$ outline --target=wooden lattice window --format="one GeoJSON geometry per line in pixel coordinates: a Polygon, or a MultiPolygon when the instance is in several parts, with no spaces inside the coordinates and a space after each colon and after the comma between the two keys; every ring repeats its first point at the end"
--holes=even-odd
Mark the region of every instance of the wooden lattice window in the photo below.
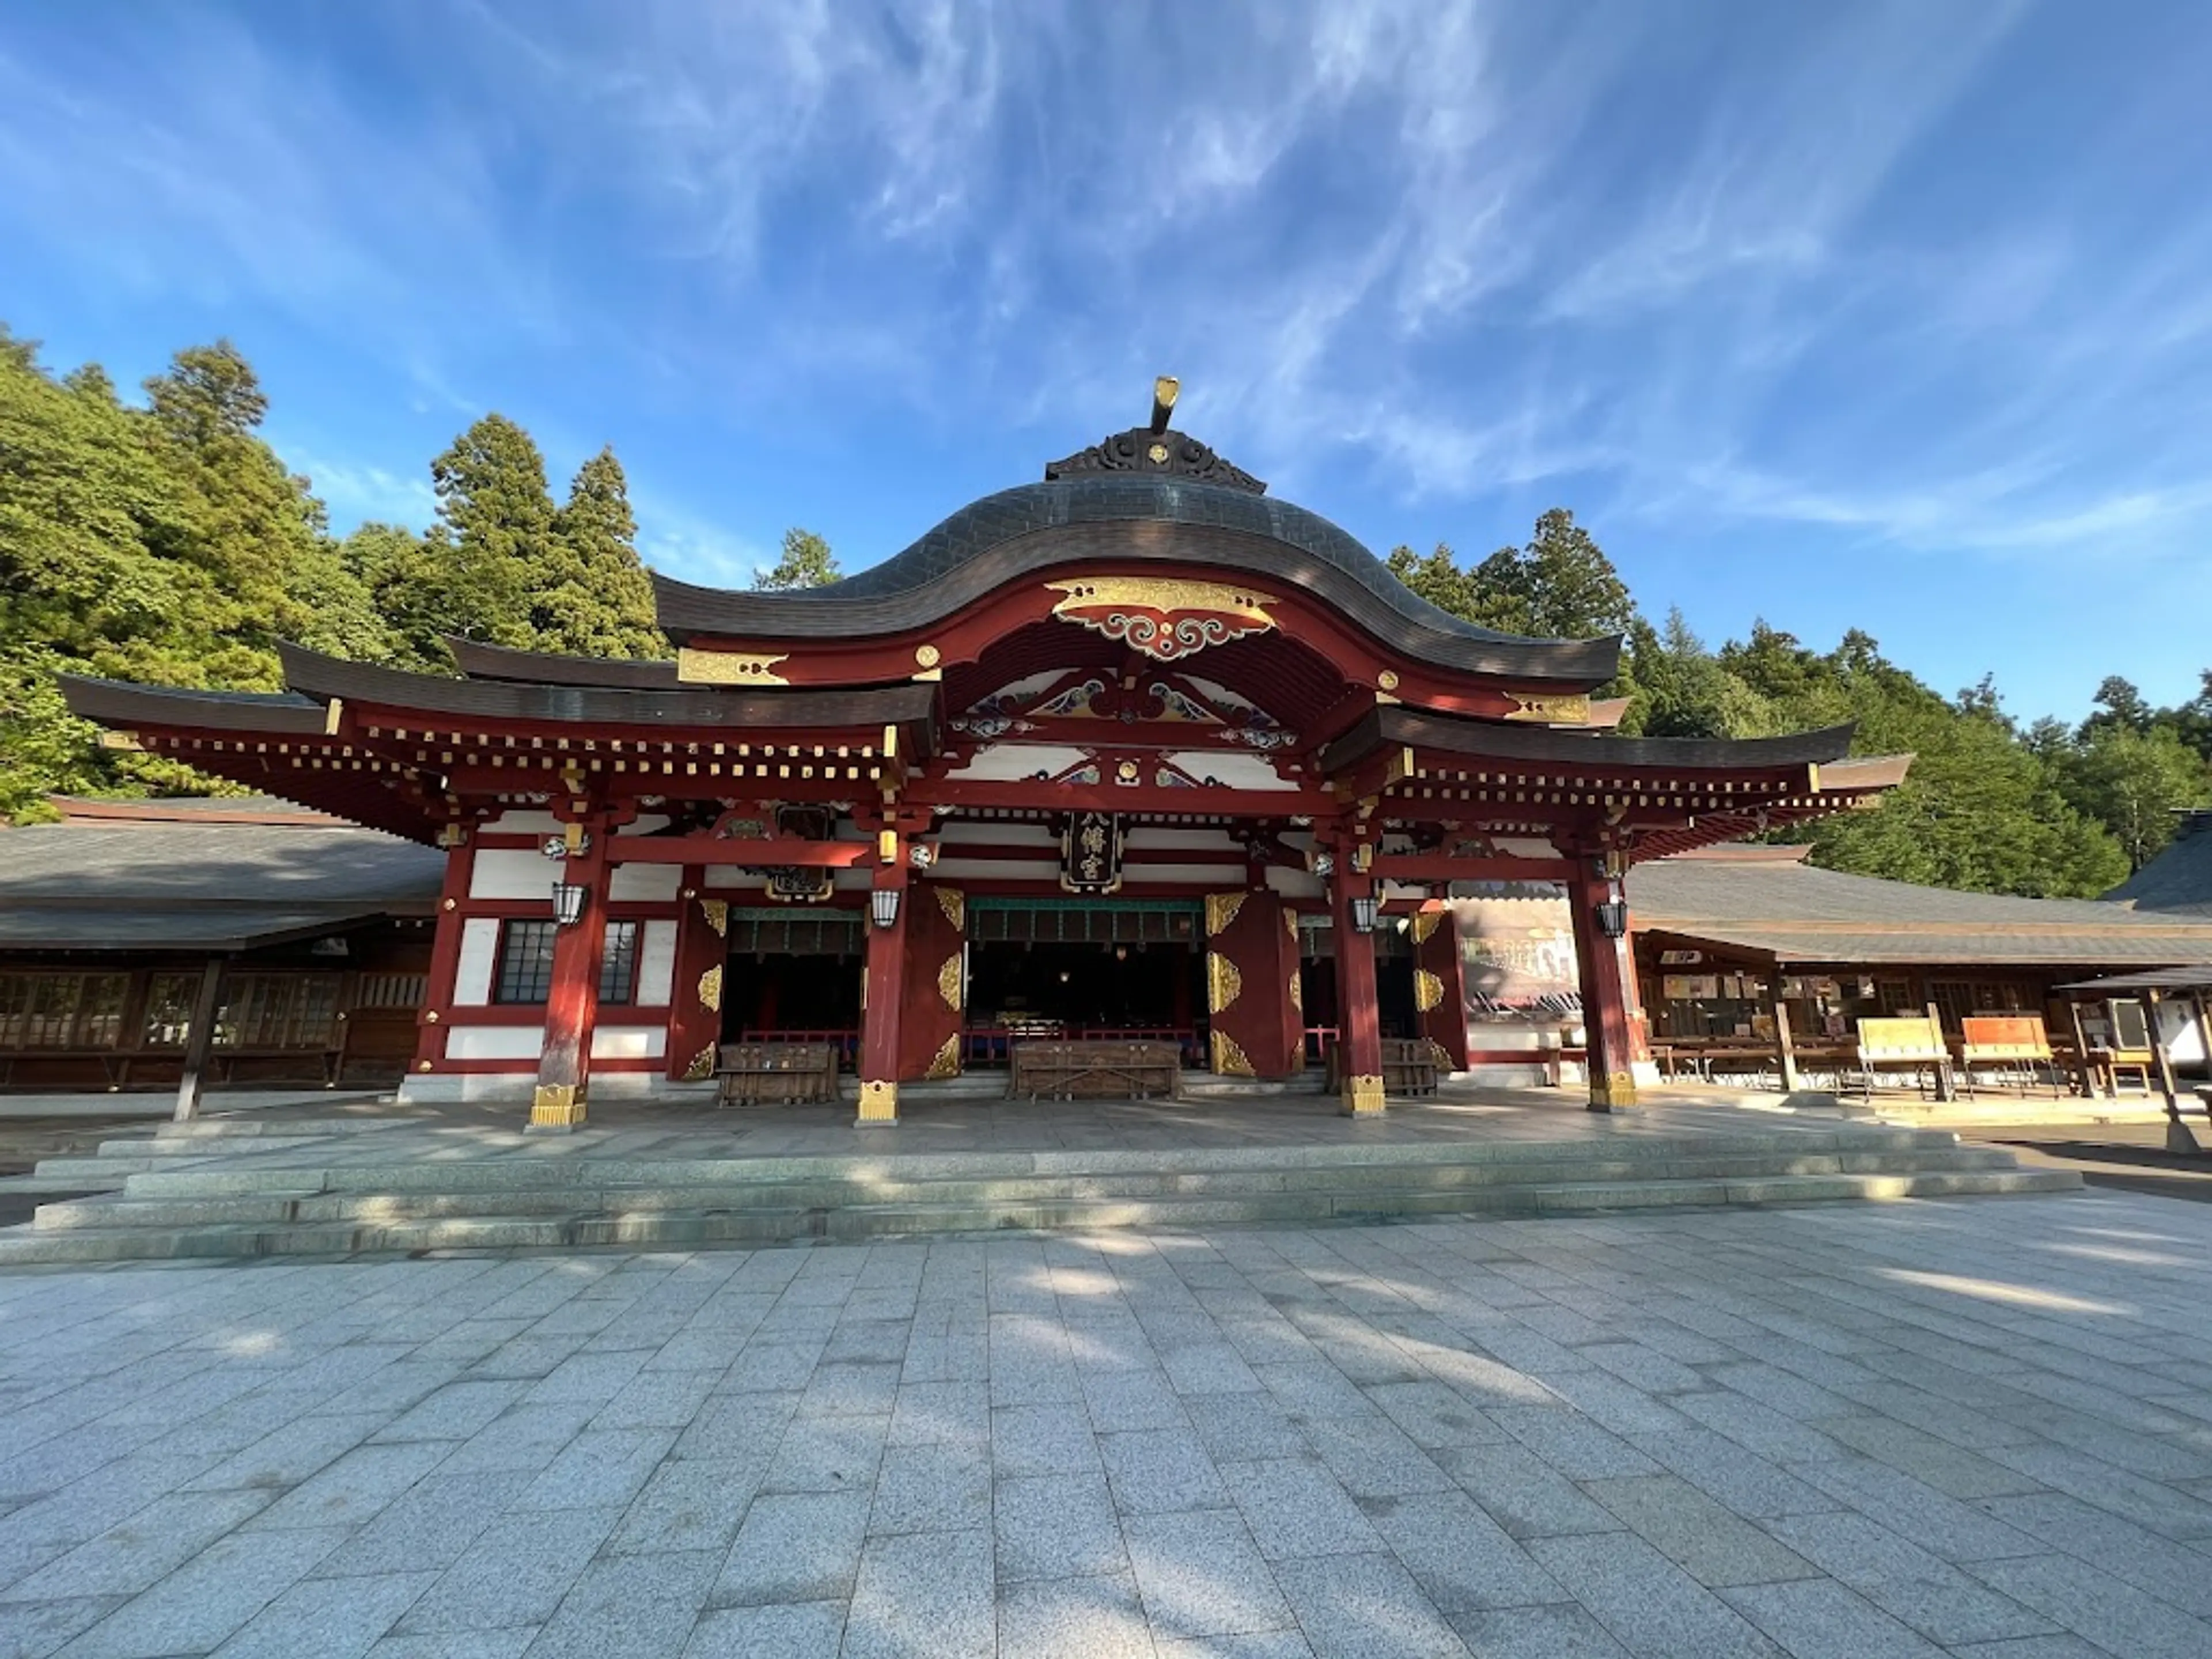
{"type": "Polygon", "coordinates": [[[129,984],[128,974],[30,972],[0,975],[0,1049],[110,1048],[118,1044],[129,984]]]}

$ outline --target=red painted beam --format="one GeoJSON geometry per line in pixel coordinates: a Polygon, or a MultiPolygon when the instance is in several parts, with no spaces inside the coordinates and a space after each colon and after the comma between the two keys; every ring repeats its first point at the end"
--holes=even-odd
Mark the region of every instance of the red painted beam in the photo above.
{"type": "Polygon", "coordinates": [[[615,837],[606,854],[611,863],[728,865],[759,867],[798,866],[851,867],[868,863],[877,856],[877,846],[869,842],[816,842],[796,839],[714,839],[696,836],[615,837]]]}
{"type": "Polygon", "coordinates": [[[1509,857],[1464,858],[1442,854],[1377,854],[1371,861],[1369,873],[1376,878],[1413,881],[1565,881],[1573,874],[1573,864],[1568,860],[1509,857]]]}

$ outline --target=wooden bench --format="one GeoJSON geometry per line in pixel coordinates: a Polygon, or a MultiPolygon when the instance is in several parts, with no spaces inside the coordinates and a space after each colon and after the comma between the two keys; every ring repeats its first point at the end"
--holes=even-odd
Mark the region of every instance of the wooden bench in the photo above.
{"type": "Polygon", "coordinates": [[[719,1106],[828,1102],[836,1098],[836,1049],[829,1042],[765,1042],[721,1044],[717,1066],[719,1106]]]}
{"type": "Polygon", "coordinates": [[[1911,1070],[1918,1088],[1923,1075],[1932,1079],[1936,1098],[1948,1101],[1953,1094],[1951,1053],[1938,1021],[1933,1017],[1867,1018],[1856,1021],[1858,1079],[1868,1098],[1872,1099],[1876,1072],[1886,1069],[1911,1070]]]}
{"type": "Polygon", "coordinates": [[[1010,1097],[1074,1099],[1176,1097],[1180,1091],[1181,1052],[1176,1042],[1144,1040],[1018,1040],[1011,1045],[1010,1097]]]}
{"type": "Polygon", "coordinates": [[[2033,1016],[1988,1016],[1967,1017],[1961,1021],[1961,1035],[1955,1049],[1961,1091],[1971,1097],[1976,1085],[1975,1067],[1978,1065],[2002,1073],[2014,1073],[2019,1079],[2019,1093],[2025,1096],[2027,1078],[2039,1068],[2052,1083],[2054,1096],[2057,1091],[2052,1048],[2042,1018],[2033,1016]]]}

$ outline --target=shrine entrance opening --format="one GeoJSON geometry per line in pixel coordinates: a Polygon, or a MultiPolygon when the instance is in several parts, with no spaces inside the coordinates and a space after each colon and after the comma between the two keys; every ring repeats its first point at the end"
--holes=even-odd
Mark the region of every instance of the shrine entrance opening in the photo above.
{"type": "Polygon", "coordinates": [[[849,909],[731,908],[728,920],[728,950],[721,981],[722,1041],[794,1040],[833,1042],[848,1061],[858,1042],[861,1021],[861,970],[865,942],[859,913],[849,909]]]}
{"type": "Polygon", "coordinates": [[[1178,1042],[1188,1064],[1203,1065],[1205,992],[1200,907],[1197,901],[977,897],[969,900],[966,1060],[970,1066],[1006,1064],[1010,1043],[1024,1036],[1148,1038],[1178,1042]]]}

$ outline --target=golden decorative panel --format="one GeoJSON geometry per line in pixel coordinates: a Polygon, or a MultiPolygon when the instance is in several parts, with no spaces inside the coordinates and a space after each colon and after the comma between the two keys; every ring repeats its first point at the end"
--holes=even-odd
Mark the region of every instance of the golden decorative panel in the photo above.
{"type": "Polygon", "coordinates": [[[1241,975],[1234,963],[1219,952],[1208,951],[1206,960],[1209,1012],[1218,1013],[1232,1006],[1241,991],[1241,975]]]}
{"type": "Polygon", "coordinates": [[[947,921],[955,930],[964,933],[964,895],[960,890],[939,885],[932,885],[938,902],[947,921]]]}
{"type": "Polygon", "coordinates": [[[957,952],[941,964],[936,977],[937,990],[948,1008],[956,1012],[961,1010],[963,1004],[963,957],[957,952]]]}
{"type": "Polygon", "coordinates": [[[1341,1096],[1344,1111],[1355,1117],[1381,1116],[1386,1109],[1382,1079],[1379,1075],[1352,1075],[1346,1078],[1341,1096]]]}
{"type": "Polygon", "coordinates": [[[1440,975],[1425,969],[1416,969],[1414,976],[1414,1000],[1417,1009],[1425,1013],[1441,1006],[1444,998],[1444,988],[1440,975]]]}
{"type": "Polygon", "coordinates": [[[683,1076],[684,1080],[696,1082],[706,1080],[713,1077],[717,1054],[716,1044],[709,1043],[700,1050],[686,1067],[683,1076]]]}
{"type": "Polygon", "coordinates": [[[1294,944],[1298,940],[1298,912],[1286,908],[1282,914],[1288,933],[1294,944]]]}
{"type": "Polygon", "coordinates": [[[1150,577],[1103,575],[1046,582],[1046,588],[1061,594],[1051,614],[1127,645],[1158,661],[1172,661],[1247,635],[1272,630],[1276,624],[1266,608],[1280,601],[1261,592],[1229,584],[1150,577]]]}
{"type": "Polygon", "coordinates": [[[1247,896],[1245,890],[1206,894],[1204,901],[1206,934],[1210,937],[1218,935],[1228,928],[1239,913],[1247,896]]]}
{"type": "Polygon", "coordinates": [[[744,653],[702,650],[687,647],[679,648],[678,662],[678,679],[684,683],[711,685],[777,687],[790,684],[776,669],[789,659],[788,654],[744,653]]]}
{"type": "Polygon", "coordinates": [[[1288,998],[1291,1007],[1303,1012],[1302,976],[1300,971],[1294,969],[1289,977],[1287,983],[1288,998]]]}
{"type": "Polygon", "coordinates": [[[1517,707],[1504,717],[1510,720],[1574,726],[1588,726],[1590,717],[1590,701],[1587,694],[1526,696],[1511,694],[1517,707]]]}
{"type": "Polygon", "coordinates": [[[1447,913],[1442,910],[1425,910],[1416,913],[1412,919],[1411,934],[1415,944],[1425,943],[1436,932],[1447,913]]]}
{"type": "Polygon", "coordinates": [[[860,1085],[857,1121],[862,1124],[891,1124],[896,1121],[897,1083],[888,1080],[864,1080],[860,1085]]]}
{"type": "Polygon", "coordinates": [[[535,1088],[528,1127],[538,1129],[574,1129],[586,1121],[586,1101],[574,1085],[538,1085],[535,1088]]]}
{"type": "Polygon", "coordinates": [[[1210,1062],[1212,1071],[1217,1075],[1237,1076],[1254,1076],[1257,1074],[1252,1063],[1234,1039],[1224,1031],[1215,1028],[1210,1033],[1210,1062]]]}
{"type": "Polygon", "coordinates": [[[702,898],[698,901],[708,924],[718,937],[726,937],[727,927],[728,901],[702,898]]]}
{"type": "Polygon", "coordinates": [[[698,981],[697,993],[701,1005],[709,1012],[721,1012],[724,970],[720,963],[703,971],[698,981]]]}
{"type": "Polygon", "coordinates": [[[925,1073],[925,1080],[942,1080],[959,1075],[961,1071],[960,1035],[957,1032],[948,1036],[933,1058],[925,1073]]]}

